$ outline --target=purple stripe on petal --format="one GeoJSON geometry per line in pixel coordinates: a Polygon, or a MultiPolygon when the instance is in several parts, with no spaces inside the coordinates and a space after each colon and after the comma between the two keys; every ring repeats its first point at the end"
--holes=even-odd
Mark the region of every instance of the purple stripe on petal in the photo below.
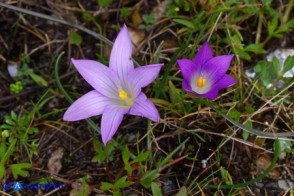
{"type": "Polygon", "coordinates": [[[184,78],[185,81],[186,79],[188,83],[190,83],[192,76],[201,69],[201,66],[196,66],[194,62],[188,59],[180,59],[176,61],[178,62],[178,63],[182,74],[184,78]]]}
{"type": "Polygon", "coordinates": [[[208,43],[206,43],[208,42],[204,43],[202,47],[201,47],[193,60],[193,61],[197,66],[201,66],[202,65],[207,61],[213,57],[212,52],[212,50],[208,43]]]}
{"type": "Polygon", "coordinates": [[[154,81],[158,75],[163,64],[152,64],[150,65],[142,66],[134,69],[130,71],[130,72],[128,75],[128,79],[132,84],[135,92],[135,96],[136,96],[141,92],[141,88],[142,88],[148,85],[154,81]]]}
{"type": "Polygon", "coordinates": [[[93,116],[100,115],[104,111],[104,107],[112,103],[111,102],[108,97],[106,97],[101,94],[97,91],[96,90],[92,90],[84,95],[78,99],[68,108],[63,117],[63,120],[68,121],[75,121],[88,118],[93,116]]]}
{"type": "Polygon", "coordinates": [[[203,76],[207,78],[208,81],[209,79],[212,85],[220,79],[225,74],[229,67],[232,59],[234,55],[224,55],[220,56],[214,57],[209,60],[202,66],[201,73],[203,76]]]}
{"type": "Polygon", "coordinates": [[[130,70],[134,69],[134,67],[133,62],[131,58],[132,54],[132,43],[126,25],[124,25],[117,37],[112,48],[110,58],[109,67],[117,73],[120,79],[120,80],[125,82],[126,77],[130,70]]]}
{"type": "Polygon", "coordinates": [[[129,109],[125,109],[120,107],[112,106],[108,106],[107,109],[105,109],[102,116],[101,125],[101,134],[104,145],[106,145],[108,141],[112,139],[113,136],[116,132],[118,128],[122,121],[124,114],[126,114],[127,113],[129,109]]]}
{"type": "Polygon", "coordinates": [[[113,98],[117,98],[117,89],[118,79],[116,73],[112,71],[112,70],[100,63],[96,61],[90,60],[79,60],[71,59],[72,62],[78,71],[82,76],[91,86],[102,94],[108,97],[113,98]]]}
{"type": "Polygon", "coordinates": [[[132,115],[142,116],[150,119],[155,122],[159,122],[159,114],[154,104],[149,100],[147,98],[145,94],[141,92],[137,97],[134,104],[130,109],[128,113],[132,115]]]}

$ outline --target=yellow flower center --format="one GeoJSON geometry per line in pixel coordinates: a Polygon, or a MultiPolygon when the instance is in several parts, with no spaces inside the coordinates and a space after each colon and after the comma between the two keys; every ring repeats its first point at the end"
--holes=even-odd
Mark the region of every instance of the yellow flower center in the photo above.
{"type": "Polygon", "coordinates": [[[130,97],[128,96],[127,92],[121,89],[119,89],[118,92],[120,99],[123,100],[126,106],[132,106],[134,102],[134,100],[130,97]]]}
{"type": "Polygon", "coordinates": [[[196,83],[199,88],[203,88],[204,87],[206,83],[206,79],[201,76],[197,79],[196,83]]]}
{"type": "Polygon", "coordinates": [[[120,99],[124,100],[128,98],[128,94],[123,90],[121,89],[118,91],[120,99]]]}

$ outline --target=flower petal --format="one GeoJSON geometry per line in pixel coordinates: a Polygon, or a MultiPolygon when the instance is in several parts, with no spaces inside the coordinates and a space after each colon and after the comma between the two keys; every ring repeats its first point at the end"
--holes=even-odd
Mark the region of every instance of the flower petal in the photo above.
{"type": "Polygon", "coordinates": [[[221,79],[216,82],[214,86],[213,85],[209,92],[206,93],[199,96],[202,96],[213,100],[214,99],[217,97],[219,90],[226,88],[235,84],[236,84],[236,80],[232,77],[229,75],[225,74],[221,79]]]}
{"type": "Polygon", "coordinates": [[[223,55],[221,56],[213,57],[204,64],[201,69],[201,74],[209,80],[211,80],[210,81],[212,85],[216,82],[221,78],[222,78],[224,74],[225,74],[229,67],[232,59],[234,55],[223,55]]]}
{"type": "Polygon", "coordinates": [[[213,89],[212,89],[208,92],[204,94],[199,95],[199,94],[197,95],[205,97],[209,99],[213,100],[217,97],[218,93],[219,90],[215,88],[213,89]]]}
{"type": "Polygon", "coordinates": [[[129,109],[127,109],[115,106],[108,106],[107,109],[105,109],[102,116],[101,125],[101,134],[104,145],[106,145],[109,140],[111,140],[111,139],[116,132],[118,128],[122,121],[124,114],[126,114],[127,113],[129,109]]]}
{"type": "Polygon", "coordinates": [[[237,82],[234,78],[229,75],[225,74],[215,85],[215,87],[219,88],[217,89],[222,89],[227,88],[237,83],[237,82]]]}
{"type": "Polygon", "coordinates": [[[148,85],[154,81],[158,75],[163,64],[152,64],[150,65],[142,66],[132,70],[128,75],[128,80],[132,83],[135,93],[134,93],[136,97],[141,91],[141,87],[142,88],[148,85]]]}
{"type": "Polygon", "coordinates": [[[71,59],[72,62],[78,71],[82,76],[91,86],[102,94],[108,97],[113,98],[117,98],[117,87],[118,79],[116,73],[102,64],[96,61],[90,60],[79,60],[71,59]]]}
{"type": "Polygon", "coordinates": [[[189,84],[185,79],[182,84],[183,89],[188,92],[193,92],[189,84]]]}
{"type": "Polygon", "coordinates": [[[132,54],[132,44],[126,25],[124,25],[117,37],[112,48],[110,58],[109,67],[117,73],[119,77],[123,82],[126,77],[127,77],[128,72],[134,68],[133,62],[131,58],[132,54]]]}
{"type": "Polygon", "coordinates": [[[63,117],[63,120],[68,121],[75,121],[88,118],[94,116],[102,114],[104,110],[105,106],[111,104],[111,101],[106,97],[101,94],[97,91],[96,90],[92,90],[78,99],[68,108],[63,117]]]}
{"type": "Polygon", "coordinates": [[[212,54],[212,50],[208,43],[206,43],[208,42],[204,43],[202,47],[201,47],[193,60],[193,61],[197,66],[201,66],[202,65],[207,61],[213,57],[212,54]]]}
{"type": "Polygon", "coordinates": [[[195,73],[200,71],[201,67],[200,65],[197,65],[192,61],[188,59],[180,59],[176,61],[178,62],[178,63],[182,74],[184,78],[184,80],[186,80],[189,84],[190,82],[192,77],[195,73]]]}
{"type": "Polygon", "coordinates": [[[130,109],[128,113],[132,115],[142,116],[150,119],[155,122],[159,122],[159,114],[154,104],[149,100],[147,98],[145,94],[141,92],[137,97],[134,104],[130,109]]]}

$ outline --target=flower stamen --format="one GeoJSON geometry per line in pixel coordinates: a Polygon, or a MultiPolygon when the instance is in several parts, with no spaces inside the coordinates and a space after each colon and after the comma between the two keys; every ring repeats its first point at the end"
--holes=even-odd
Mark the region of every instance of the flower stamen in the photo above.
{"type": "Polygon", "coordinates": [[[128,94],[125,92],[127,91],[125,91],[121,89],[118,91],[120,99],[125,100],[128,98],[128,94]]]}
{"type": "Polygon", "coordinates": [[[125,91],[121,89],[119,89],[118,92],[120,99],[124,101],[125,105],[125,106],[129,106],[129,107],[133,105],[134,103],[134,99],[133,101],[132,97],[129,97],[126,91],[125,91]]]}
{"type": "Polygon", "coordinates": [[[199,88],[203,88],[204,87],[206,83],[206,79],[201,76],[197,79],[196,83],[199,88]]]}

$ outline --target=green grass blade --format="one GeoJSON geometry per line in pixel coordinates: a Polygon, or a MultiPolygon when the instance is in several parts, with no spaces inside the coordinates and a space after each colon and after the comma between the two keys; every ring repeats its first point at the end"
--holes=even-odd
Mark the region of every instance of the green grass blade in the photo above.
{"type": "Polygon", "coordinates": [[[235,184],[227,185],[214,185],[210,184],[206,186],[206,188],[213,189],[228,189],[243,188],[247,186],[251,185],[258,182],[264,178],[265,176],[269,174],[271,170],[275,167],[276,163],[277,163],[280,152],[280,141],[277,139],[274,144],[274,156],[272,161],[269,167],[261,174],[255,178],[251,180],[244,183],[235,184]]]}
{"type": "Polygon", "coordinates": [[[259,130],[254,129],[247,127],[232,119],[214,107],[210,104],[209,105],[210,107],[217,112],[217,113],[230,122],[234,125],[243,130],[255,135],[269,138],[274,139],[281,138],[294,137],[294,133],[286,132],[288,133],[275,133],[263,132],[259,130]]]}

